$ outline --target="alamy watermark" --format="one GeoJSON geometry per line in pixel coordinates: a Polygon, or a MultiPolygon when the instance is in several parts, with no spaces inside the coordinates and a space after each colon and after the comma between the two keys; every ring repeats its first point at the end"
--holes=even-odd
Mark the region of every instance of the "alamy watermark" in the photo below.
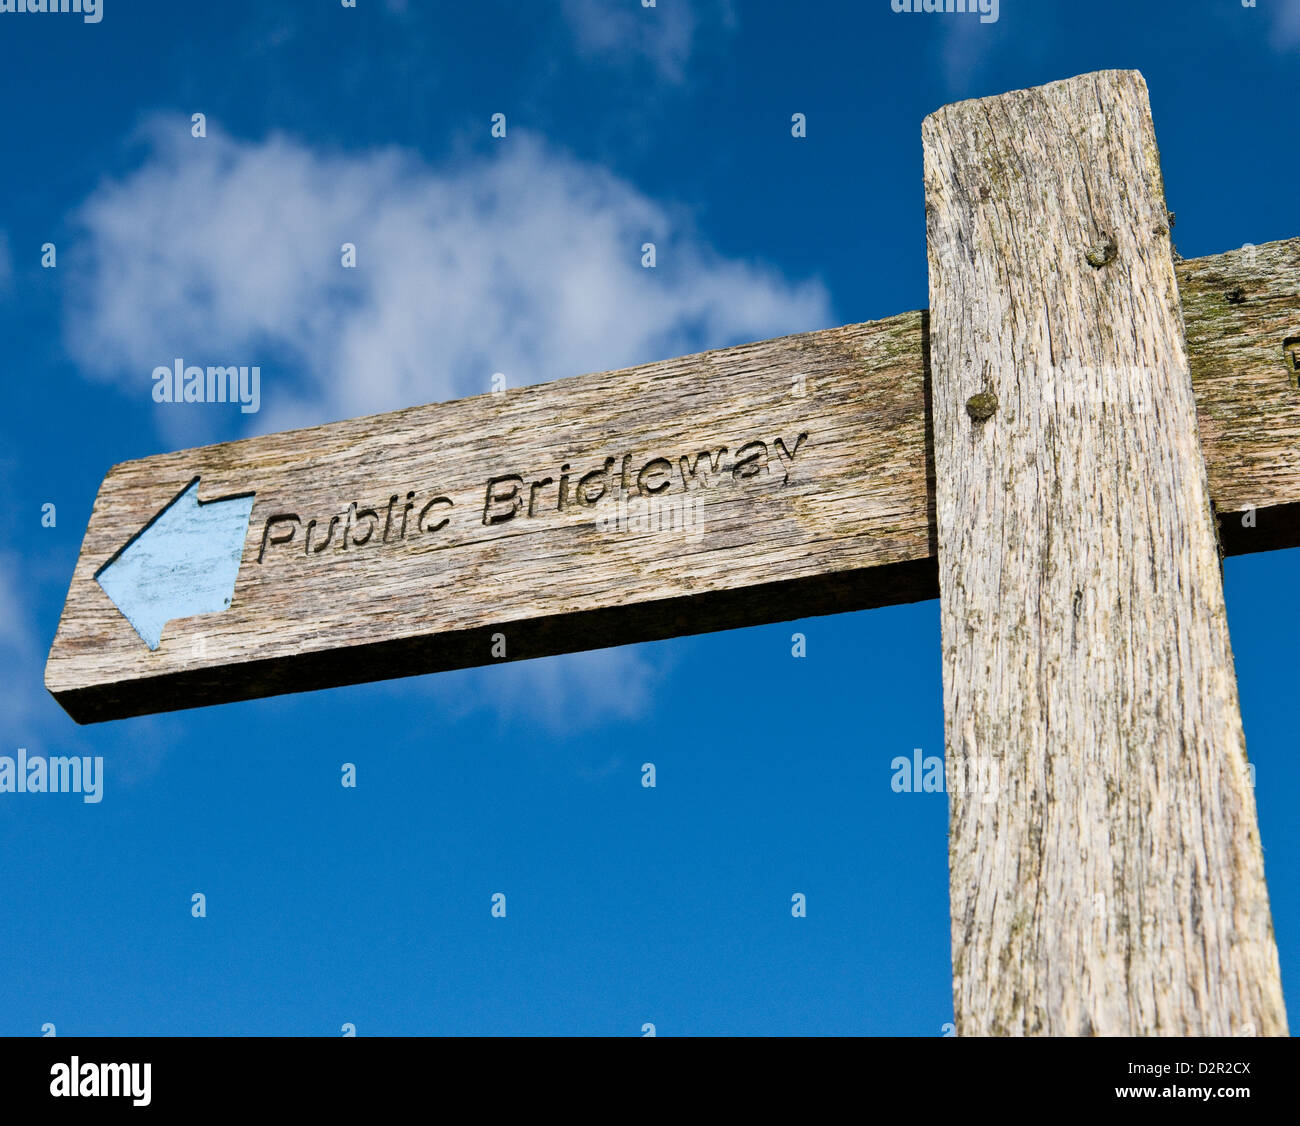
{"type": "Polygon", "coordinates": [[[988,802],[996,800],[1000,790],[1000,768],[997,760],[983,756],[972,756],[952,763],[949,770],[945,770],[945,760],[938,756],[924,756],[920,748],[915,748],[911,758],[899,755],[890,760],[891,788],[895,793],[965,793],[978,796],[981,801],[988,802]]]}
{"type": "Polygon", "coordinates": [[[698,541],[704,536],[703,498],[688,494],[677,494],[663,497],[655,496],[636,498],[619,497],[615,505],[609,507],[595,518],[595,526],[600,531],[608,533],[680,533],[689,541],[698,541]]]}
{"type": "Polygon", "coordinates": [[[28,757],[26,748],[19,748],[16,757],[0,756],[0,794],[13,793],[81,793],[86,804],[98,804],[103,798],[103,757],[78,756],[28,757]]]}
{"type": "Polygon", "coordinates": [[[103,0],[0,0],[0,14],[81,14],[85,23],[96,24],[103,19],[103,0]]]}
{"type": "Polygon", "coordinates": [[[947,13],[978,14],[981,23],[995,23],[999,17],[999,0],[891,0],[891,8],[896,13],[947,13]]]}
{"type": "Polygon", "coordinates": [[[79,1056],[73,1055],[67,1063],[60,1062],[51,1066],[49,1091],[52,1097],[101,1097],[125,1099],[129,1098],[134,1106],[147,1107],[151,1102],[151,1063],[110,1063],[82,1062],[79,1056]]]}
{"type": "MultiPolygon", "coordinates": [[[[1146,414],[1156,410],[1158,391],[1167,384],[1167,376],[1157,368],[1147,365],[1084,364],[1072,361],[1056,364],[1031,362],[1026,363],[1020,382],[1022,394],[1037,402],[1053,403],[1068,414],[1090,416],[1118,409],[1131,413],[1146,414]]],[[[1014,410],[1017,402],[1009,398],[1004,407],[1014,410]]]]}
{"type": "Polygon", "coordinates": [[[182,358],[176,358],[172,366],[157,366],[152,373],[154,383],[152,394],[155,403],[238,403],[243,414],[257,413],[260,408],[260,366],[207,366],[186,366],[182,358]]]}

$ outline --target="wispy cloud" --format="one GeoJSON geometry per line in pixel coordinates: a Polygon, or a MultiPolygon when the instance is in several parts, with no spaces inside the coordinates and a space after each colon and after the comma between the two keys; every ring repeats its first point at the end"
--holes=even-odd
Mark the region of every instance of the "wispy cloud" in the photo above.
{"type": "Polygon", "coordinates": [[[601,168],[577,161],[520,132],[499,144],[497,155],[439,169],[396,149],[344,156],[321,153],[281,136],[253,144],[218,135],[197,142],[174,121],[155,121],[145,131],[152,151],[142,166],[124,180],[101,188],[75,214],[86,268],[74,279],[65,323],[69,351],[87,373],[146,397],[153,367],[171,362],[263,364],[261,429],[302,425],[488,390],[493,372],[504,372],[510,387],[655,359],[712,346],[823,326],[833,320],[825,288],[815,281],[790,283],[769,267],[720,257],[700,241],[682,211],[654,201],[601,168]],[[657,244],[658,269],[641,268],[642,243],[657,244]],[[357,269],[342,268],[340,247],[356,244],[357,269]]]}
{"type": "MultiPolygon", "coordinates": [[[[65,325],[68,349],[86,374],[121,386],[151,410],[152,369],[180,357],[193,364],[262,364],[262,414],[250,417],[262,432],[487,391],[495,371],[515,386],[828,325],[834,320],[827,292],[818,281],[789,282],[771,268],[718,255],[694,231],[686,211],[652,200],[623,180],[514,130],[492,155],[441,168],[394,149],[354,155],[326,154],[283,136],[253,143],[215,134],[200,142],[174,120],[154,120],[146,129],[147,157],[132,175],[97,190],[74,215],[80,245],[69,261],[89,263],[72,281],[65,325]],[[658,268],[641,268],[644,242],[657,243],[658,268]],[[357,269],[342,268],[342,244],[356,244],[357,269]]],[[[581,712],[617,718],[646,693],[628,693],[627,684],[653,673],[639,656],[610,651],[591,658],[528,662],[498,676],[495,707],[544,717],[581,712]]],[[[160,424],[194,414],[161,408],[153,414],[160,424]]]]}
{"type": "Polygon", "coordinates": [[[646,8],[634,0],[624,3],[612,3],[608,0],[563,0],[563,14],[574,35],[580,54],[613,62],[646,59],[665,81],[680,83],[687,78],[687,67],[699,34],[704,27],[730,29],[736,23],[732,0],[695,1],[667,0],[646,8]]]}
{"type": "Polygon", "coordinates": [[[1274,0],[1272,22],[1272,45],[1280,52],[1300,46],[1300,0],[1274,0]]]}
{"type": "Polygon", "coordinates": [[[490,711],[499,722],[539,724],[552,731],[574,734],[612,720],[631,719],[645,712],[654,700],[654,689],[667,672],[664,662],[671,659],[667,650],[658,648],[652,661],[642,647],[618,647],[485,667],[431,677],[427,682],[442,711],[461,717],[490,711]]]}

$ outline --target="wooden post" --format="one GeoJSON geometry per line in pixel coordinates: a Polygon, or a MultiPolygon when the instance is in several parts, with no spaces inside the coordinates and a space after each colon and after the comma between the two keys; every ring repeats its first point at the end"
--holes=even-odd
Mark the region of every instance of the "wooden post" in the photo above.
{"type": "Polygon", "coordinates": [[[1137,72],[1105,72],[941,109],[923,123],[931,306],[931,355],[950,838],[954,1003],[959,1034],[1286,1034],[1286,1021],[1228,634],[1216,538],[1200,444],[1159,161],[1145,83],[1137,72]]]}

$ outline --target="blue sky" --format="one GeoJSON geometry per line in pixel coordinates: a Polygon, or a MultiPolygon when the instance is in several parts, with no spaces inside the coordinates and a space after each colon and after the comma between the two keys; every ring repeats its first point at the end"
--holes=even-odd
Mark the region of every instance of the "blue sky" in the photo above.
{"type": "MultiPolygon", "coordinates": [[[[794,1034],[940,1035],[951,1012],[944,795],[892,791],[892,758],[943,749],[937,602],[80,728],[43,692],[42,669],[93,500],[106,469],[127,458],[487,390],[494,371],[518,385],[919,308],[927,302],[920,122],[940,105],[1105,68],[1138,67],[1148,80],[1178,248],[1187,257],[1298,235],[1295,77],[1300,57],[1299,0],[1044,5],[1002,0],[998,20],[893,12],[888,1],[811,4],[567,0],[546,4],[228,3],[217,6],[105,0],[104,19],[1,13],[0,329],[7,344],[0,478],[10,513],[0,555],[0,754],[104,756],[104,799],[0,794],[0,1034],[259,1034],[548,1034],[794,1034]],[[261,411],[153,403],[151,370],[175,357],[262,365],[261,411]],[[362,268],[343,274],[337,247],[356,241],[362,268]],[[638,266],[645,240],[658,244],[657,270],[638,266]],[[190,137],[192,113],[207,114],[208,138],[190,137]],[[792,113],[807,114],[807,139],[790,137],[792,113]],[[357,764],[358,787],[340,786],[342,762],[357,764]],[[492,114],[507,114],[507,138],[490,137],[492,114]],[[807,657],[791,657],[793,632],[807,634],[807,657]],[[792,894],[807,895],[807,918],[791,917],[792,894]],[[57,245],[57,268],[40,267],[44,243],[57,245]],[[657,788],[640,786],[645,761],[656,763],[657,788]],[[495,892],[507,895],[507,918],[490,917],[495,892]],[[207,896],[207,918],[190,916],[194,892],[207,896]]],[[[1294,641],[1300,621],[1300,552],[1229,559],[1225,584],[1283,973],[1294,1024],[1300,992],[1300,859],[1294,641]]]]}

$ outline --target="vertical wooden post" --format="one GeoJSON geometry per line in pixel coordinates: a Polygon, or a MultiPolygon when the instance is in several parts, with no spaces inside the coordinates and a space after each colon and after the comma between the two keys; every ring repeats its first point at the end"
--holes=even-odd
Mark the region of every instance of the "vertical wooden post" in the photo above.
{"type": "Polygon", "coordinates": [[[1286,1022],[1226,619],[1220,569],[1187,359],[1160,167],[1145,83],[1137,72],[1105,72],[941,109],[923,123],[931,309],[931,350],[947,765],[950,796],[950,875],[955,1012],[960,1034],[1285,1034],[1286,1022]]]}

